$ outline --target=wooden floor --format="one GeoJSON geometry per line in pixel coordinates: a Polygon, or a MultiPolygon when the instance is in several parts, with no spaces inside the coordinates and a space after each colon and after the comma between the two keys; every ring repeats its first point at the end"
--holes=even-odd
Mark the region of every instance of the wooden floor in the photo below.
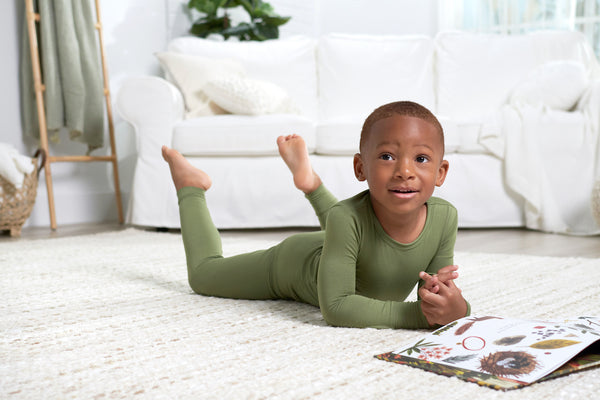
{"type": "MultiPolygon", "coordinates": [[[[600,258],[600,236],[571,236],[551,234],[522,229],[459,229],[455,251],[499,253],[524,254],[546,256],[600,258]]],[[[91,224],[60,226],[55,232],[46,227],[40,227],[24,228],[20,238],[13,238],[6,233],[0,234],[0,242],[60,237],[65,237],[126,229],[128,227],[116,224],[91,224]]],[[[223,231],[221,235],[237,236],[252,235],[276,240],[280,240],[296,232],[305,232],[309,229],[267,229],[265,230],[231,230],[223,231]]]]}

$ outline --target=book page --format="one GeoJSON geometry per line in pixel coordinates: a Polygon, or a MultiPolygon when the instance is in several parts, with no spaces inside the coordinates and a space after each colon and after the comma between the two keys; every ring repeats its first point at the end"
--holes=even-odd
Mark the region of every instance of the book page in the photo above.
{"type": "Polygon", "coordinates": [[[393,353],[435,363],[493,375],[501,378],[529,384],[550,373],[568,361],[587,347],[600,339],[600,319],[592,317],[585,317],[557,322],[525,320],[487,316],[478,317],[472,316],[460,319],[435,331],[416,342],[393,353]]]}

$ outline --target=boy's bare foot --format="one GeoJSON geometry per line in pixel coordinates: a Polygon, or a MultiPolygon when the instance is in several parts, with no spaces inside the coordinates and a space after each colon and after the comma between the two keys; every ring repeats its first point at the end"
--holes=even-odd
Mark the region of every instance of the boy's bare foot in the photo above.
{"type": "Polygon", "coordinates": [[[317,189],[321,184],[321,179],[313,170],[310,161],[305,142],[302,137],[295,134],[277,137],[277,143],[280,155],[292,173],[295,186],[305,193],[310,193],[317,189]]]}
{"type": "Polygon", "coordinates": [[[162,145],[162,157],[168,162],[172,177],[176,190],[180,189],[187,186],[195,187],[207,190],[209,189],[212,183],[211,178],[203,171],[193,166],[178,151],[162,145]]]}

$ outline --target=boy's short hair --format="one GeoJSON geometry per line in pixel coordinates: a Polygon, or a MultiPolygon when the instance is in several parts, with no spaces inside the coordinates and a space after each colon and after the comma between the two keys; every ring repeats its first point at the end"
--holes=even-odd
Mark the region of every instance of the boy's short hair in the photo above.
{"type": "Polygon", "coordinates": [[[366,119],[361,130],[360,145],[360,151],[362,152],[367,139],[368,139],[372,126],[378,121],[395,115],[415,117],[423,120],[432,124],[440,134],[443,153],[444,151],[444,134],[443,129],[439,121],[432,112],[425,107],[417,103],[410,101],[398,101],[382,105],[375,109],[366,119]]]}

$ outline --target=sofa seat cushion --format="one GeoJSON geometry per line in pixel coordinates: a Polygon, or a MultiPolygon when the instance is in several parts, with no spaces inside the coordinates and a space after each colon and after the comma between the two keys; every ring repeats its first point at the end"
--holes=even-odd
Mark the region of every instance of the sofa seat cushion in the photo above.
{"type": "Polygon", "coordinates": [[[363,121],[357,118],[345,117],[326,120],[319,123],[316,129],[316,146],[315,153],[325,155],[348,155],[352,156],[359,151],[359,143],[363,121]]]}
{"type": "Polygon", "coordinates": [[[300,135],[305,139],[309,152],[313,152],[315,148],[315,127],[313,121],[303,116],[290,114],[270,114],[256,116],[234,115],[226,115],[210,116],[184,120],[175,125],[173,131],[172,147],[186,156],[263,156],[278,155],[276,140],[278,136],[296,133],[300,135]]]}
{"type": "Polygon", "coordinates": [[[477,121],[457,121],[451,118],[441,116],[438,118],[444,129],[445,149],[446,154],[458,153],[467,154],[491,154],[487,147],[482,144],[482,138],[486,138],[490,136],[496,136],[500,133],[501,126],[497,118],[488,118],[485,122],[477,121]]]}
{"type": "MultiPolygon", "coordinates": [[[[346,117],[341,117],[320,122],[316,128],[316,144],[315,153],[322,155],[346,155],[351,156],[359,152],[359,143],[363,121],[356,118],[346,117]]],[[[480,143],[482,135],[496,134],[500,127],[495,119],[489,119],[484,123],[477,121],[457,121],[449,117],[437,116],[444,130],[445,148],[445,153],[490,154],[487,148],[480,143]]]]}

